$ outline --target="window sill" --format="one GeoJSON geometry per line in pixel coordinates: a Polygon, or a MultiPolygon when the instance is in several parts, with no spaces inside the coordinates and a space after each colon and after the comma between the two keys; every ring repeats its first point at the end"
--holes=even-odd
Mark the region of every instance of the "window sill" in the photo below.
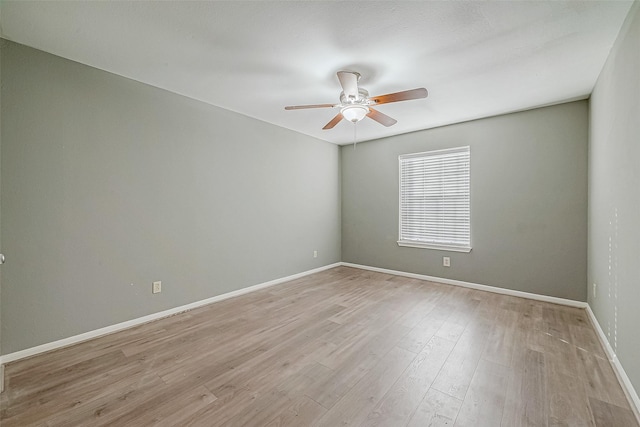
{"type": "Polygon", "coordinates": [[[432,249],[436,250],[458,252],[469,253],[472,249],[471,247],[453,246],[432,244],[412,242],[406,241],[397,241],[398,245],[404,247],[409,247],[425,249],[432,249]]]}

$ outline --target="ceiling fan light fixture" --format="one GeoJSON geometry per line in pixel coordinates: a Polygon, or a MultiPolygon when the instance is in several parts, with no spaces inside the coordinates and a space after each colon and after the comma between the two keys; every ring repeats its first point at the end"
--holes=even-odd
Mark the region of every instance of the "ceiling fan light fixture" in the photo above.
{"type": "Polygon", "coordinates": [[[341,111],[342,116],[347,120],[355,123],[363,119],[369,112],[369,108],[364,105],[349,105],[342,108],[341,111]]]}

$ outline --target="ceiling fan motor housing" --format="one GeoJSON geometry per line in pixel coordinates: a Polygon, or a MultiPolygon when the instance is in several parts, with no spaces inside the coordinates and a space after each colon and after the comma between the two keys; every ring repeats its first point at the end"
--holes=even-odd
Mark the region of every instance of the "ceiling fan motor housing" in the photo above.
{"type": "Polygon", "coordinates": [[[344,106],[351,104],[358,104],[369,105],[369,94],[367,90],[358,87],[358,97],[356,98],[350,97],[345,94],[343,90],[340,95],[340,103],[344,106]]]}

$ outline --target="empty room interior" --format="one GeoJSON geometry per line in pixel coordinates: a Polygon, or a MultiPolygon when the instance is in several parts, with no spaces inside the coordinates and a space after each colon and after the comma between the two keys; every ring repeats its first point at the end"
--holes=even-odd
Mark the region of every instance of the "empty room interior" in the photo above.
{"type": "Polygon", "coordinates": [[[201,1],[8,1],[0,2],[0,426],[640,426],[640,1],[379,1],[201,1]]]}

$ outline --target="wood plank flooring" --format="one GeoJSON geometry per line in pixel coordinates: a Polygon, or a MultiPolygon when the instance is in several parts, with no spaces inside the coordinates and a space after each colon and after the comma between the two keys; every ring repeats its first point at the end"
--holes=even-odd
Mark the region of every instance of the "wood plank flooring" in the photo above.
{"type": "Polygon", "coordinates": [[[336,268],[65,348],[6,365],[6,391],[0,396],[0,422],[1,426],[349,426],[639,426],[584,310],[469,289],[343,267],[336,268]]]}

